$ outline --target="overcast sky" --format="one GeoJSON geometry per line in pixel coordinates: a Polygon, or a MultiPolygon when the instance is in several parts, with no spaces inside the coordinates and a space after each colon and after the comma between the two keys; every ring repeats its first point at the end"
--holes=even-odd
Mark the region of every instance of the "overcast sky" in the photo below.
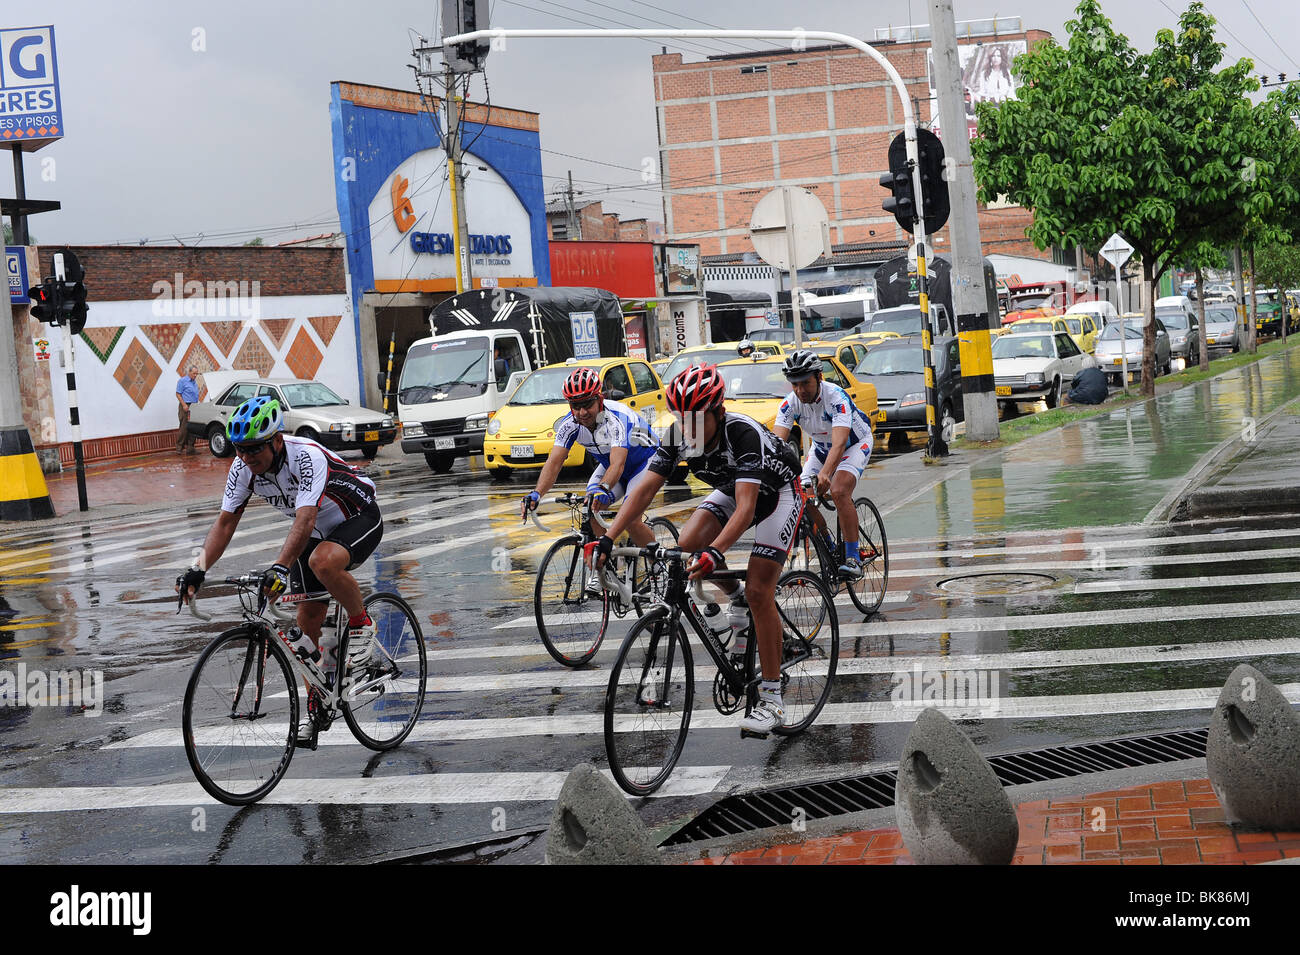
{"type": "MultiPolygon", "coordinates": [[[[76,244],[164,242],[239,244],[259,234],[269,243],[337,230],[328,106],[331,80],[414,89],[410,55],[415,33],[437,37],[439,0],[369,0],[365,2],[282,0],[129,0],[113,3],[47,0],[36,6],[7,5],[0,28],[55,24],[66,138],[24,158],[28,197],[61,200],[63,210],[32,217],[29,226],[39,242],[76,244]]],[[[548,195],[572,169],[576,186],[627,218],[663,219],[658,195],[644,189],[640,176],[643,158],[657,155],[650,60],[661,40],[513,40],[486,61],[492,103],[539,112],[548,195]]],[[[834,30],[871,39],[875,27],[928,22],[928,0],[712,0],[492,0],[492,26],[524,28],[662,26],[729,28],[834,30]]],[[[1259,73],[1300,75],[1296,0],[1208,0],[1229,58],[1252,57],[1259,73]]],[[[1077,0],[956,0],[956,19],[1020,16],[1026,28],[1045,29],[1060,39],[1077,0]]],[[[1173,25],[1186,4],[1169,0],[1105,0],[1103,10],[1137,48],[1150,49],[1156,30],[1173,25]]],[[[738,49],[719,40],[677,45],[688,61],[738,49]]],[[[0,160],[0,192],[13,196],[12,162],[0,160]]],[[[482,76],[475,79],[470,98],[483,99],[482,76]]]]}

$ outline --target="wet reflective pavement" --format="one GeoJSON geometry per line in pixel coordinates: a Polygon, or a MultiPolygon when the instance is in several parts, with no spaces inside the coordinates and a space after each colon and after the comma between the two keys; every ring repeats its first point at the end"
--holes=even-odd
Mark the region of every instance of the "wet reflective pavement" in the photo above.
{"type": "MultiPolygon", "coordinates": [[[[237,810],[214,803],[194,783],[180,743],[180,703],[191,665],[206,642],[238,618],[230,587],[204,587],[210,625],[176,613],[170,584],[214,518],[221,473],[215,472],[210,503],[59,525],[4,525],[0,544],[0,671],[103,671],[103,715],[89,717],[72,705],[0,707],[0,862],[220,862],[361,860],[546,825],[565,772],[580,761],[605,765],[600,713],[609,667],[632,620],[615,621],[591,668],[574,671],[557,666],[539,645],[532,613],[533,574],[546,547],[564,529],[556,507],[549,512],[550,536],[518,523],[517,502],[532,480],[498,484],[461,464],[451,476],[435,477],[420,462],[375,465],[386,521],[385,540],[358,575],[364,589],[397,589],[416,607],[429,648],[429,691],[420,725],[397,751],[377,755],[360,747],[340,724],[323,736],[319,751],[296,753],[286,778],[264,804],[237,810]]],[[[1186,389],[975,461],[925,468],[914,454],[877,462],[860,487],[881,502],[891,543],[890,590],[880,614],[865,621],[841,598],[841,660],[832,698],[812,729],[787,741],[747,741],[709,706],[712,666],[697,652],[697,708],[678,768],[661,794],[635,804],[649,825],[671,825],[730,790],[892,766],[919,706],[941,703],[984,752],[1203,725],[1223,680],[1238,661],[1258,666],[1293,700],[1300,699],[1300,638],[1294,638],[1300,533],[1287,518],[1146,526],[1141,520],[1208,450],[1300,392],[1297,359],[1275,359],[1248,373],[1186,389]],[[993,574],[1041,575],[1031,584],[993,574]]],[[[251,507],[217,574],[232,574],[270,562],[289,524],[260,503],[251,507]]],[[[704,489],[669,489],[651,510],[683,523],[704,489]]]]}

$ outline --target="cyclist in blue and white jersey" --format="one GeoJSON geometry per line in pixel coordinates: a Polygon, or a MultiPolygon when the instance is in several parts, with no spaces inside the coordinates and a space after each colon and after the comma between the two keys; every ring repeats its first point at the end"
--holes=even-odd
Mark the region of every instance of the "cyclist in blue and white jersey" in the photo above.
{"type": "MultiPolygon", "coordinates": [[[[563,392],[571,411],[557,423],[555,442],[534,488],[521,502],[521,517],[536,508],[541,497],[553,486],[574,443],[579,441],[598,464],[588,481],[585,494],[597,509],[621,499],[641,483],[647,475],[646,466],[661,444],[644,419],[629,407],[603,397],[599,374],[595,369],[584,366],[574,369],[565,381],[563,392]]],[[[655,535],[639,516],[628,528],[629,535],[635,544],[644,546],[655,542],[655,535]]],[[[601,591],[599,573],[592,569],[585,588],[597,596],[601,591]]],[[[593,514],[591,532],[597,538],[606,530],[593,514]]]]}
{"type": "Polygon", "coordinates": [[[823,380],[821,359],[810,350],[798,350],[786,357],[781,370],[794,389],[779,406],[773,430],[780,439],[787,440],[796,422],[811,441],[800,479],[814,483],[818,494],[829,494],[836,508],[845,545],[845,560],[839,569],[842,576],[857,580],[862,574],[859,547],[859,521],[852,497],[858,481],[870,461],[873,439],[870,419],[858,408],[844,388],[823,380]]]}

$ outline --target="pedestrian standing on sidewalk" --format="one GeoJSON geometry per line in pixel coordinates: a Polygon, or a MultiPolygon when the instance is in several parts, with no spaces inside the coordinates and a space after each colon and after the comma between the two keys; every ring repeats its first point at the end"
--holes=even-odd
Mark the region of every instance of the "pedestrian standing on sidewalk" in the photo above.
{"type": "Polygon", "coordinates": [[[178,453],[195,454],[195,437],[189,432],[190,406],[198,400],[198,389],[196,381],[198,370],[196,366],[191,365],[184,376],[179,379],[176,391],[178,402],[178,416],[179,424],[176,448],[178,453]]]}

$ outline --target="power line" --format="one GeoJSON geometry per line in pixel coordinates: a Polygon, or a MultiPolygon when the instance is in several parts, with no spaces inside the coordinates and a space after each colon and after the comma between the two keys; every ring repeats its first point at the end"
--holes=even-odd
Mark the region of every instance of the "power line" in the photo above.
{"type": "MultiPolygon", "coordinates": [[[[1272,65],[1263,60],[1263,58],[1258,56],[1238,37],[1230,30],[1220,17],[1216,17],[1216,23],[1223,28],[1226,33],[1238,44],[1240,48],[1250,55],[1252,60],[1265,66],[1274,71],[1272,65]]],[[[1163,6],[1172,14],[1176,17],[1181,15],[1175,10],[1164,0],[1160,0],[1163,6]]],[[[1206,8],[1208,12],[1208,4],[1206,8]]]]}
{"type": "MultiPolygon", "coordinates": [[[[562,14],[552,12],[527,5],[516,0],[501,0],[501,1],[544,16],[566,20],[587,27],[592,25],[589,20],[578,19],[562,14]]],[[[688,49],[684,42],[677,43],[674,48],[682,52],[688,52],[698,55],[710,56],[713,51],[693,47],[688,49]]],[[[636,38],[653,45],[662,45],[649,38],[636,38]]],[[[586,12],[578,10],[579,14],[586,12]]],[[[587,13],[588,17],[595,15],[587,13]]],[[[566,7],[565,9],[574,9],[566,7]]]]}
{"type": "Polygon", "coordinates": [[[1286,52],[1276,40],[1268,29],[1258,17],[1250,6],[1247,0],[1242,0],[1243,5],[1270,40],[1287,59],[1295,66],[1300,67],[1300,64],[1286,52]]]}

